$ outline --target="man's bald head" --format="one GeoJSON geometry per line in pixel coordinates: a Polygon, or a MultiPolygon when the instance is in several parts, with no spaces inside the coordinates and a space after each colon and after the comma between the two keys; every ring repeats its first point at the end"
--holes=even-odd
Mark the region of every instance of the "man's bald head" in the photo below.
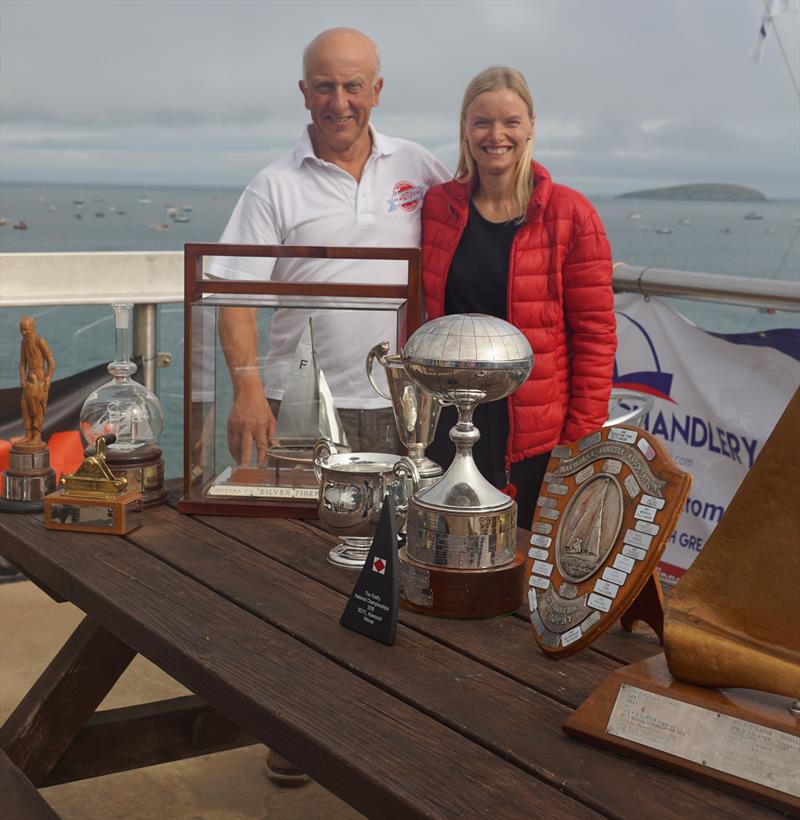
{"type": "Polygon", "coordinates": [[[333,56],[345,55],[355,62],[369,65],[372,71],[372,83],[380,77],[380,57],[377,47],[373,41],[360,31],[350,28],[334,28],[322,32],[313,39],[305,48],[303,54],[303,80],[307,83],[311,72],[319,61],[326,62],[333,56]]]}

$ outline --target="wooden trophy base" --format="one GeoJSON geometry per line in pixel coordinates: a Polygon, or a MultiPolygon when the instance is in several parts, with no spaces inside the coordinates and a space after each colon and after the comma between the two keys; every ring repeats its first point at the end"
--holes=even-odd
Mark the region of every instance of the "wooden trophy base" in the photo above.
{"type": "Polygon", "coordinates": [[[128,491],[141,494],[143,506],[146,508],[165,503],[168,496],[164,481],[164,463],[161,449],[155,445],[145,445],[131,451],[117,451],[110,447],[106,451],[106,462],[116,478],[127,477],[128,491]]]}
{"type": "Polygon", "coordinates": [[[563,729],[570,735],[703,781],[796,816],[800,813],[800,789],[797,777],[798,750],[800,746],[800,719],[788,710],[792,700],[780,696],[743,689],[719,690],[682,683],[671,676],[664,655],[660,654],[614,671],[567,720],[563,729]]]}
{"type": "Polygon", "coordinates": [[[46,497],[44,501],[44,526],[49,529],[123,535],[138,527],[142,521],[142,498],[140,493],[128,492],[109,498],[93,498],[68,494],[62,489],[46,497]]]}
{"type": "Polygon", "coordinates": [[[399,550],[400,574],[400,595],[402,607],[421,614],[446,618],[473,619],[497,617],[515,612],[523,602],[525,569],[525,554],[518,549],[512,561],[502,566],[486,569],[465,570],[435,566],[418,562],[408,556],[406,547],[399,550]]]}
{"type": "Polygon", "coordinates": [[[56,489],[56,474],[50,465],[50,454],[47,446],[44,442],[30,443],[23,440],[13,442],[9,454],[9,466],[0,479],[0,510],[6,512],[37,512],[42,510],[44,498],[56,489]]]}

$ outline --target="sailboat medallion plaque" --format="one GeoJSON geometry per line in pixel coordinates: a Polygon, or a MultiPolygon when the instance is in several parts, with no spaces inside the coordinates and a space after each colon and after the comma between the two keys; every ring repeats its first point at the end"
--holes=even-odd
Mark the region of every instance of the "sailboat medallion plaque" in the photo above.
{"type": "Polygon", "coordinates": [[[595,432],[570,447],[555,447],[537,503],[528,558],[528,599],[534,633],[542,651],[553,656],[571,655],[598,637],[617,619],[646,620],[660,636],[663,622],[660,585],[653,573],[682,509],[692,477],[675,467],[672,459],[655,437],[640,429],[618,425],[595,432]],[[649,596],[653,606],[642,605],[649,596]]]}

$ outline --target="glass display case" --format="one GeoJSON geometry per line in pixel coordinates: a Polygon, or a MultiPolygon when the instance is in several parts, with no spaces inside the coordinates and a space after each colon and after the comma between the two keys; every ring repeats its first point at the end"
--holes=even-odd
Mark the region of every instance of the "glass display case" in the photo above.
{"type": "Polygon", "coordinates": [[[183,513],[317,517],[319,482],[312,456],[316,442],[325,437],[340,451],[355,450],[351,422],[357,411],[390,409],[389,403],[375,392],[366,374],[366,356],[374,346],[386,340],[396,352],[421,322],[420,258],[416,248],[364,248],[190,244],[185,246],[184,352],[184,490],[177,508],[183,513]]]}

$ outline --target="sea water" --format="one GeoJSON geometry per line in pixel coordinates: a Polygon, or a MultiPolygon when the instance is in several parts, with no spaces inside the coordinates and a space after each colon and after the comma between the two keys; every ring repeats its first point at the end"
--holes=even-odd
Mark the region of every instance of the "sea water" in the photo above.
{"type": "MultiPolygon", "coordinates": [[[[240,194],[238,189],[134,187],[17,184],[5,183],[0,188],[0,245],[1,252],[157,251],[181,250],[185,242],[216,242],[240,194]],[[12,228],[24,221],[27,231],[12,228]],[[189,221],[174,221],[175,214],[189,221]]],[[[690,202],[592,198],[610,237],[614,260],[642,266],[799,282],[800,276],[800,208],[796,201],[740,202],[690,202]],[[764,218],[744,219],[753,210],[764,218]]],[[[113,314],[109,306],[64,307],[0,308],[0,389],[18,384],[19,318],[27,312],[37,318],[38,328],[53,349],[59,379],[114,358],[113,314]]],[[[182,366],[182,305],[160,305],[158,349],[173,353],[173,367],[158,371],[158,390],[168,422],[161,440],[169,477],[181,471],[182,366]]],[[[667,301],[692,322],[710,331],[731,333],[800,326],[798,315],[676,299],[667,301]]]]}

